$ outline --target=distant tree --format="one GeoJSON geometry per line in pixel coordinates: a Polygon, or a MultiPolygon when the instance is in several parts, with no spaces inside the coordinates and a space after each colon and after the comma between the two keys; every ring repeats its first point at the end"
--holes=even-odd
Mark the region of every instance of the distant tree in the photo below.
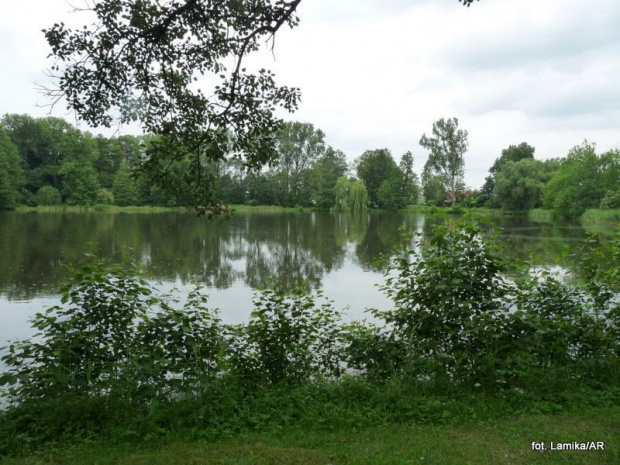
{"type": "Polygon", "coordinates": [[[97,146],[98,158],[93,162],[93,166],[97,172],[100,184],[104,188],[111,188],[115,175],[119,168],[123,159],[123,152],[117,138],[109,138],[99,135],[94,139],[97,146]]]}
{"type": "Polygon", "coordinates": [[[577,217],[589,208],[598,208],[607,193],[618,188],[620,176],[620,151],[613,150],[598,156],[595,151],[595,145],[586,141],[582,145],[574,147],[562,162],[559,169],[545,186],[543,193],[543,203],[545,207],[552,210],[555,216],[567,218],[577,217]]]}
{"type": "Polygon", "coordinates": [[[534,157],[535,148],[524,142],[523,142],[517,146],[511,144],[507,149],[503,149],[500,157],[496,158],[489,170],[490,175],[485,178],[485,182],[481,190],[481,197],[479,200],[484,202],[487,206],[494,207],[499,207],[501,202],[494,197],[494,191],[496,183],[496,177],[498,173],[507,162],[517,162],[523,159],[533,159],[534,157]]]}
{"type": "Polygon", "coordinates": [[[367,189],[365,185],[362,181],[350,179],[346,177],[340,177],[337,181],[334,191],[335,195],[334,208],[337,211],[359,213],[367,210],[368,206],[369,198],[367,189]]]}
{"type": "Polygon", "coordinates": [[[390,180],[389,186],[384,187],[384,193],[383,200],[386,200],[386,191],[390,191],[390,199],[395,189],[402,189],[403,185],[402,180],[402,174],[399,168],[388,149],[366,150],[358,160],[357,169],[357,175],[359,179],[363,181],[367,189],[370,203],[374,207],[385,207],[379,195],[379,191],[384,182],[390,180]]]}
{"type": "Polygon", "coordinates": [[[112,185],[114,178],[124,159],[127,166],[130,170],[137,168],[144,157],[144,152],[145,148],[142,137],[126,135],[112,138],[106,138],[100,135],[94,139],[96,144],[98,155],[92,163],[98,174],[101,186],[109,189],[112,185]]]}
{"type": "Polygon", "coordinates": [[[323,155],[317,159],[312,167],[311,172],[312,199],[315,206],[319,208],[328,209],[334,207],[335,195],[334,191],[338,179],[344,176],[347,170],[347,162],[345,154],[338,150],[328,147],[323,155]]]}
{"type": "Polygon", "coordinates": [[[246,202],[252,205],[275,205],[277,202],[277,195],[278,185],[277,174],[272,171],[267,172],[252,172],[248,173],[245,179],[245,184],[247,195],[247,200],[246,202]]]}
{"type": "Polygon", "coordinates": [[[2,125],[8,133],[13,143],[17,146],[26,175],[26,187],[33,195],[41,186],[50,185],[60,189],[60,180],[58,176],[58,171],[62,157],[61,144],[60,140],[63,130],[69,130],[68,126],[61,129],[60,119],[35,119],[28,115],[9,114],[4,116],[2,120],[2,125]],[[60,134],[55,130],[60,128],[60,134]]]}
{"type": "Polygon", "coordinates": [[[0,126],[0,210],[6,210],[15,208],[20,200],[20,191],[25,182],[24,174],[20,163],[20,159],[18,149],[11,141],[7,132],[0,126]]]}
{"type": "Polygon", "coordinates": [[[38,164],[38,160],[44,156],[43,153],[49,145],[46,135],[42,134],[43,129],[38,120],[26,114],[5,114],[0,122],[3,129],[6,130],[11,140],[17,146],[24,168],[27,170],[33,169],[38,164]]]}
{"type": "Polygon", "coordinates": [[[246,190],[243,167],[239,160],[233,159],[229,160],[214,162],[214,166],[216,173],[216,181],[218,188],[218,198],[225,203],[242,204],[246,201],[246,190]]]}
{"type": "Polygon", "coordinates": [[[110,190],[106,188],[102,188],[97,191],[95,203],[99,205],[114,205],[115,203],[114,196],[110,190]]]}
{"type": "Polygon", "coordinates": [[[280,173],[281,185],[279,189],[279,196],[282,204],[289,206],[296,205],[309,205],[311,189],[310,170],[315,161],[325,153],[324,133],[319,129],[315,129],[311,123],[287,122],[282,127],[277,136],[277,146],[278,158],[276,170],[280,173]]]}
{"type": "Polygon", "coordinates": [[[485,177],[485,182],[479,192],[476,202],[478,206],[496,207],[498,206],[493,196],[493,192],[495,187],[495,177],[492,175],[488,175],[490,176],[485,177]]]}
{"type": "Polygon", "coordinates": [[[423,170],[442,182],[443,187],[447,194],[448,198],[453,205],[456,201],[457,188],[463,184],[464,168],[464,154],[467,150],[468,142],[468,131],[458,129],[458,118],[453,118],[446,120],[442,118],[433,123],[433,137],[428,137],[424,133],[420,140],[420,145],[431,152],[423,170]]]}
{"type": "Polygon", "coordinates": [[[138,198],[138,192],[136,184],[129,171],[126,161],[123,161],[119,169],[114,178],[111,190],[112,192],[115,204],[121,206],[125,206],[136,205],[138,198]]]}
{"type": "Polygon", "coordinates": [[[26,189],[34,195],[44,185],[49,185],[59,190],[64,197],[72,198],[70,191],[82,182],[78,179],[72,179],[73,174],[79,177],[81,172],[90,172],[93,168],[92,164],[97,160],[98,154],[96,141],[90,134],[81,132],[63,119],[51,117],[34,119],[27,115],[5,115],[2,121],[2,125],[7,131],[12,140],[18,148],[26,174],[26,189]],[[72,185],[62,186],[63,179],[72,185]]]}
{"type": "Polygon", "coordinates": [[[47,185],[42,187],[37,191],[36,196],[36,201],[37,205],[41,206],[45,206],[60,205],[62,202],[62,198],[60,192],[55,188],[49,185],[47,185]]]}
{"type": "Polygon", "coordinates": [[[495,174],[500,171],[505,164],[509,162],[517,162],[523,159],[534,159],[535,148],[524,142],[523,142],[517,146],[511,145],[507,148],[502,150],[501,156],[494,161],[494,163],[489,170],[490,173],[495,174]]]}
{"type": "Polygon", "coordinates": [[[71,205],[90,205],[95,203],[98,190],[100,186],[97,174],[89,161],[85,160],[65,160],[58,171],[62,186],[61,191],[64,203],[71,205]]]}
{"type": "Polygon", "coordinates": [[[417,204],[419,200],[420,190],[418,175],[413,170],[413,163],[414,161],[412,153],[408,150],[401,158],[399,167],[403,175],[404,191],[404,204],[417,204]]]}
{"type": "Polygon", "coordinates": [[[543,163],[539,161],[528,158],[522,158],[518,161],[509,161],[503,164],[500,171],[496,173],[496,179],[494,191],[494,196],[504,210],[515,211],[532,209],[541,205],[541,200],[543,188],[546,181],[546,175],[543,163]]]}
{"type": "Polygon", "coordinates": [[[405,181],[401,171],[399,170],[393,173],[391,177],[383,181],[377,193],[378,207],[390,210],[395,210],[404,207],[407,203],[407,194],[405,181]]]}
{"type": "Polygon", "coordinates": [[[425,203],[429,205],[441,205],[447,200],[447,193],[445,187],[445,183],[440,176],[434,175],[428,170],[424,170],[422,174],[422,191],[425,203]]]}

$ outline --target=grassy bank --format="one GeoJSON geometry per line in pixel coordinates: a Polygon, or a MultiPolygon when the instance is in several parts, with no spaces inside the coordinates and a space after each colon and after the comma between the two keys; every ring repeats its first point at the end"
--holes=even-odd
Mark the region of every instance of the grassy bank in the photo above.
{"type": "Polygon", "coordinates": [[[583,214],[580,219],[582,224],[586,225],[591,224],[603,224],[611,226],[615,225],[620,223],[620,209],[610,210],[590,209],[583,214]]]}
{"type": "Polygon", "coordinates": [[[55,206],[39,206],[35,207],[21,206],[16,209],[17,212],[44,212],[61,213],[65,212],[74,213],[95,212],[118,213],[122,212],[131,213],[157,213],[175,211],[188,211],[182,207],[137,206],[122,206],[104,205],[82,206],[57,205],[55,206]]]}
{"type": "MultiPolygon", "coordinates": [[[[17,212],[52,212],[56,213],[69,212],[81,213],[86,212],[95,212],[118,213],[122,212],[133,213],[155,213],[176,211],[183,212],[191,212],[191,210],[183,207],[136,206],[124,206],[104,205],[82,206],[76,205],[72,206],[66,205],[57,205],[55,206],[39,206],[33,207],[25,206],[21,206],[16,209],[17,212]]],[[[314,211],[310,208],[296,207],[287,207],[271,205],[252,205],[234,204],[229,206],[233,212],[267,212],[282,213],[306,211],[314,211]]]]}
{"type": "Polygon", "coordinates": [[[208,441],[173,437],[144,443],[115,445],[99,441],[57,446],[30,456],[5,460],[5,464],[189,464],[393,464],[416,463],[445,464],[544,464],[567,463],[592,464],[614,464],[620,462],[620,407],[606,409],[588,408],[557,414],[535,414],[516,416],[506,419],[446,425],[391,424],[372,427],[330,431],[295,429],[279,432],[243,434],[235,437],[208,441]],[[574,442],[604,441],[604,450],[576,451],[551,450],[551,443],[574,442]],[[531,450],[533,441],[545,442],[546,451],[531,450]]]}
{"type": "Polygon", "coordinates": [[[478,207],[472,208],[458,206],[452,207],[442,207],[422,205],[410,205],[400,210],[401,211],[411,213],[434,214],[456,214],[471,213],[482,216],[498,216],[504,214],[501,209],[485,208],[478,207]]]}
{"type": "MultiPolygon", "coordinates": [[[[588,209],[583,213],[579,219],[580,223],[585,227],[591,228],[593,226],[613,227],[619,223],[620,223],[620,209],[612,210],[588,209]]],[[[547,223],[551,224],[557,222],[554,218],[551,210],[539,209],[533,209],[528,211],[528,218],[533,221],[547,223]]]]}
{"type": "MultiPolygon", "coordinates": [[[[40,206],[36,207],[20,206],[15,210],[19,212],[73,212],[77,213],[88,212],[98,212],[117,213],[121,212],[134,213],[155,213],[175,211],[191,211],[183,207],[133,206],[122,206],[105,205],[83,206],[58,205],[56,206],[40,206]]],[[[420,205],[410,205],[398,210],[402,212],[428,214],[459,214],[467,212],[483,216],[498,216],[508,214],[500,209],[488,208],[441,207],[420,205]]],[[[620,210],[588,209],[580,218],[582,225],[596,225],[613,226],[620,222],[620,210]]],[[[262,212],[287,213],[317,211],[316,209],[297,206],[293,207],[287,207],[272,205],[254,205],[234,204],[229,206],[233,212],[262,212]]],[[[529,218],[534,221],[548,223],[555,223],[551,210],[539,209],[532,209],[527,212],[529,218]]]]}
{"type": "Polygon", "coordinates": [[[302,212],[307,211],[316,211],[312,208],[298,206],[294,207],[288,207],[273,205],[252,205],[238,204],[230,205],[231,209],[236,212],[264,212],[285,213],[302,212]]]}

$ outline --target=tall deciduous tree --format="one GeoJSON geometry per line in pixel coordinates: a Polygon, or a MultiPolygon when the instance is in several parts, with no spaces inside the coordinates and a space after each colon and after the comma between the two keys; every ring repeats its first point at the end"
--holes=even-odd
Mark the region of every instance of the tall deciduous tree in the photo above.
{"type": "Polygon", "coordinates": [[[463,156],[468,146],[468,132],[458,128],[458,118],[451,118],[446,120],[442,118],[433,123],[432,138],[423,134],[420,140],[420,145],[431,152],[423,170],[440,179],[451,203],[455,204],[457,188],[463,183],[464,169],[465,164],[463,156]]]}
{"type": "Polygon", "coordinates": [[[522,158],[518,161],[509,161],[502,165],[501,169],[496,175],[495,180],[494,195],[497,200],[503,209],[513,211],[526,210],[540,206],[543,188],[545,183],[548,179],[546,175],[544,164],[540,161],[529,158],[522,158]]]}
{"type": "Polygon", "coordinates": [[[393,199],[395,190],[402,189],[402,174],[399,168],[388,149],[366,150],[361,156],[357,165],[357,176],[363,181],[366,186],[371,206],[375,207],[398,208],[398,206],[386,205],[385,202],[387,198],[393,199]],[[389,184],[384,187],[380,197],[380,190],[385,182],[389,184]]]}
{"type": "Polygon", "coordinates": [[[338,179],[344,176],[347,170],[347,162],[345,154],[338,150],[328,147],[324,154],[315,162],[311,170],[312,198],[314,205],[319,208],[328,209],[334,207],[334,190],[338,179]]]}
{"type": "Polygon", "coordinates": [[[495,160],[489,171],[492,175],[498,173],[507,162],[517,162],[523,159],[534,159],[535,148],[524,142],[516,146],[511,144],[508,148],[502,150],[501,156],[495,160]]]}
{"type": "Polygon", "coordinates": [[[319,129],[315,129],[311,123],[287,122],[282,127],[278,134],[277,148],[278,154],[277,169],[281,176],[280,197],[281,203],[288,206],[297,205],[308,205],[310,198],[310,175],[309,170],[315,161],[325,153],[324,133],[319,129]]]}
{"type": "Polygon", "coordinates": [[[20,164],[20,159],[17,147],[12,142],[4,129],[0,126],[0,210],[12,209],[16,207],[20,198],[20,191],[25,182],[23,171],[20,164]]]}
{"type": "Polygon", "coordinates": [[[498,173],[507,162],[517,162],[523,159],[533,159],[534,157],[535,148],[523,141],[520,145],[511,145],[507,148],[502,150],[501,156],[496,158],[489,170],[490,175],[485,178],[485,183],[481,190],[487,205],[496,207],[502,202],[494,198],[494,190],[496,183],[496,177],[498,173]]]}
{"type": "Polygon", "coordinates": [[[58,173],[61,179],[62,185],[61,193],[66,204],[73,205],[89,205],[96,203],[97,193],[100,188],[99,180],[95,171],[90,162],[85,160],[66,160],[62,165],[58,173]]]}
{"type": "Polygon", "coordinates": [[[420,191],[418,175],[413,170],[414,159],[411,152],[407,151],[401,158],[399,165],[400,170],[403,174],[404,190],[404,196],[405,204],[418,204],[419,196],[420,191]]]}
{"type": "Polygon", "coordinates": [[[617,190],[620,182],[620,151],[613,150],[600,155],[596,155],[595,146],[586,141],[582,145],[574,147],[562,162],[559,169],[544,187],[543,198],[544,207],[552,210],[555,216],[568,218],[577,217],[589,208],[598,208],[602,200],[609,191],[617,190]]]}
{"type": "Polygon", "coordinates": [[[130,174],[126,161],[123,161],[113,180],[112,189],[112,193],[114,198],[114,202],[116,205],[123,206],[136,205],[138,201],[138,191],[136,183],[130,174]]]}

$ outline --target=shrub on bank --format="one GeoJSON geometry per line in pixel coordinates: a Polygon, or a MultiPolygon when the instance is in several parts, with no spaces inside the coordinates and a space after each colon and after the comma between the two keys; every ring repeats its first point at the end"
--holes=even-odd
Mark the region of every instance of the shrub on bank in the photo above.
{"type": "Polygon", "coordinates": [[[35,339],[12,343],[1,358],[8,369],[0,378],[4,385],[9,408],[0,415],[0,451],[11,452],[45,441],[102,435],[118,440],[154,438],[174,430],[200,437],[227,434],[254,428],[280,428],[294,423],[324,429],[411,420],[433,422],[473,415],[495,415],[522,410],[554,411],[574,402],[614,402],[620,394],[620,270],[620,236],[609,243],[606,251],[587,254],[581,268],[582,285],[567,284],[546,273],[507,280],[508,265],[493,241],[476,223],[462,222],[453,227],[437,227],[429,241],[409,236],[390,258],[383,291],[394,301],[394,307],[386,312],[372,311],[378,323],[342,324],[331,304],[302,286],[285,292],[277,284],[257,294],[249,323],[242,325],[224,325],[201,292],[192,292],[181,309],[165,297],[155,296],[147,284],[132,271],[97,261],[79,269],[63,291],[62,304],[34,317],[35,339]]]}

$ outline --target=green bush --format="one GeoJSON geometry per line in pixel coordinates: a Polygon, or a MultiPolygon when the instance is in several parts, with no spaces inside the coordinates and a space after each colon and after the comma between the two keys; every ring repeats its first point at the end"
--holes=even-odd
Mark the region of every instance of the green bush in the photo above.
{"type": "Polygon", "coordinates": [[[0,377],[0,384],[8,384],[7,396],[17,418],[24,420],[36,415],[37,423],[25,422],[28,430],[38,436],[53,437],[61,432],[75,432],[102,428],[106,426],[107,413],[115,412],[123,418],[126,411],[139,410],[148,403],[159,399],[164,401],[186,395],[200,383],[208,384],[208,379],[220,370],[221,341],[219,319],[206,308],[206,298],[196,291],[190,295],[184,310],[174,310],[164,300],[154,297],[145,282],[119,266],[109,267],[98,261],[76,270],[73,280],[63,289],[62,306],[55,306],[33,317],[33,327],[40,332],[34,339],[9,344],[8,353],[1,358],[9,369],[0,377]]]}
{"type": "Polygon", "coordinates": [[[49,185],[47,185],[38,189],[36,196],[36,201],[37,205],[42,206],[59,205],[63,202],[59,190],[49,185]]]}
{"type": "Polygon", "coordinates": [[[601,209],[620,209],[620,191],[616,191],[610,190],[605,195],[601,201],[600,206],[601,209]]]}
{"type": "Polygon", "coordinates": [[[135,271],[95,261],[78,269],[63,291],[62,304],[35,316],[32,323],[38,334],[31,340],[11,343],[2,358],[7,370],[0,376],[9,408],[0,414],[0,454],[52,440],[101,435],[117,440],[152,439],[173,431],[204,437],[259,428],[281,428],[295,423],[318,428],[349,427],[393,421],[439,422],[452,418],[522,411],[556,411],[573,402],[617,401],[620,386],[620,233],[595,252],[580,253],[579,283],[567,283],[548,272],[531,273],[513,281],[507,278],[507,266],[492,238],[476,223],[468,221],[436,228],[429,241],[408,235],[390,259],[383,290],[395,302],[392,310],[372,312],[380,323],[340,323],[340,311],[301,284],[287,293],[276,284],[257,293],[248,324],[224,326],[199,289],[189,294],[183,308],[167,297],[156,297],[135,271]]]}
{"type": "Polygon", "coordinates": [[[234,375],[247,379],[247,383],[253,385],[266,383],[277,384],[299,384],[320,377],[334,378],[340,374],[341,360],[341,330],[338,324],[340,313],[334,309],[330,300],[318,305],[306,286],[300,285],[291,291],[286,293],[276,287],[264,289],[254,300],[254,310],[247,325],[234,328],[231,346],[231,368],[234,375]]]}
{"type": "Polygon", "coordinates": [[[114,205],[114,197],[113,193],[109,190],[105,188],[100,188],[97,192],[95,200],[96,204],[101,205],[114,205]]]}
{"type": "Polygon", "coordinates": [[[423,244],[421,237],[417,237],[411,249],[408,242],[392,259],[383,290],[395,302],[395,308],[386,312],[375,312],[376,316],[383,319],[390,328],[390,339],[401,343],[407,356],[403,361],[414,377],[428,377],[449,379],[453,382],[477,382],[486,370],[488,355],[492,353],[499,313],[504,310],[503,298],[507,290],[507,285],[502,275],[505,267],[492,240],[484,240],[479,227],[472,221],[453,228],[442,226],[436,227],[433,236],[428,244],[423,244]]]}

